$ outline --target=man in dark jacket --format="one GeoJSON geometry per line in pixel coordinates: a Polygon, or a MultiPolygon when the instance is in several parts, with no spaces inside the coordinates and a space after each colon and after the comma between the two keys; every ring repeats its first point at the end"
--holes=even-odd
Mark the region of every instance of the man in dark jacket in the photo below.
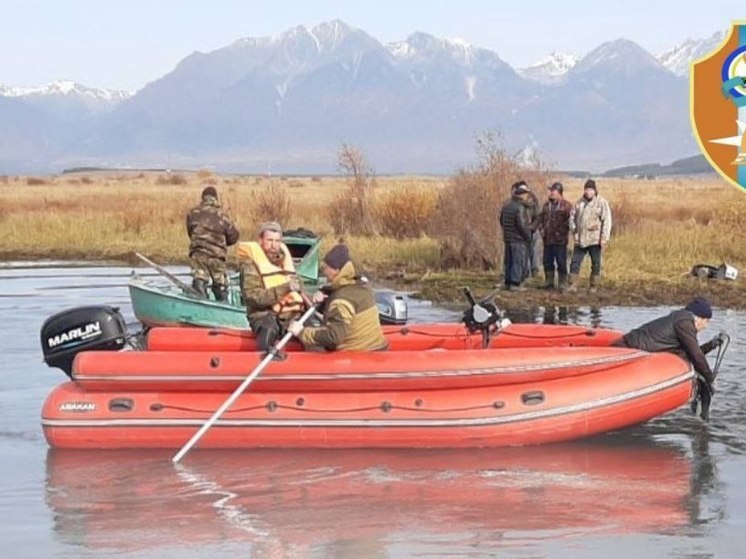
{"type": "MultiPolygon", "coordinates": [[[[650,352],[666,351],[675,353],[691,362],[698,375],[698,389],[699,395],[707,398],[707,406],[709,406],[709,398],[713,392],[714,376],[705,355],[723,343],[726,337],[722,333],[700,347],[696,334],[706,328],[712,316],[712,309],[710,303],[702,297],[693,299],[684,309],[676,310],[666,316],[656,319],[630,331],[614,344],[615,346],[635,348],[650,352]]],[[[703,419],[706,419],[706,409],[703,405],[703,419]]]]}
{"type": "Polygon", "coordinates": [[[532,239],[532,234],[527,218],[527,212],[529,188],[523,180],[514,184],[511,189],[512,193],[511,200],[502,207],[499,220],[503,232],[504,250],[504,262],[505,288],[508,290],[525,291],[526,288],[520,285],[529,274],[528,263],[529,246],[532,239]]]}
{"type": "Polygon", "coordinates": [[[563,198],[563,185],[559,182],[554,182],[548,189],[548,200],[543,206],[539,215],[539,230],[542,236],[544,248],[543,253],[543,263],[546,280],[544,289],[553,289],[555,285],[555,269],[558,276],[558,287],[561,291],[565,291],[567,280],[567,246],[569,242],[569,235],[570,227],[569,222],[573,204],[563,198]]]}
{"type": "Polygon", "coordinates": [[[347,350],[352,351],[374,351],[386,349],[387,345],[380,323],[378,310],[373,292],[366,279],[362,275],[358,266],[351,260],[348,247],[343,244],[337,244],[325,256],[322,263],[322,272],[329,283],[313,295],[313,303],[324,303],[323,322],[320,327],[305,327],[295,320],[289,323],[287,330],[299,339],[309,351],[322,351],[347,350]]]}
{"type": "Polygon", "coordinates": [[[226,263],[227,247],[235,244],[239,237],[239,232],[230,217],[221,209],[215,187],[210,185],[203,189],[200,204],[189,211],[186,217],[186,228],[190,241],[189,254],[191,262],[194,289],[207,298],[207,284],[212,279],[212,290],[217,301],[227,301],[228,285],[228,278],[226,272],[226,263]]]}

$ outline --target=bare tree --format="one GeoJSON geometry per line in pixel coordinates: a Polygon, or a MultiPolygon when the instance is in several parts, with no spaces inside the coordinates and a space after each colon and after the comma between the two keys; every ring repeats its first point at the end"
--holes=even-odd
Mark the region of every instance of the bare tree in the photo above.
{"type": "Polygon", "coordinates": [[[338,152],[337,167],[339,171],[347,177],[347,189],[333,200],[330,210],[330,219],[336,233],[343,233],[348,232],[353,234],[374,235],[378,233],[373,218],[373,196],[376,183],[373,169],[368,163],[361,151],[357,148],[349,144],[343,144],[338,152]]]}

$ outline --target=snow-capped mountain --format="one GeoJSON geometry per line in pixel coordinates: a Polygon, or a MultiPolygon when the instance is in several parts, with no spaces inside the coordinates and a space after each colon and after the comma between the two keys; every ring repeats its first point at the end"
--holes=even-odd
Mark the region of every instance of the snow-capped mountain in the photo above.
{"type": "Polygon", "coordinates": [[[547,56],[528,66],[517,70],[518,73],[525,78],[540,82],[540,83],[553,84],[561,80],[564,75],[577,64],[581,57],[572,54],[552,52],[547,56]]]}
{"type": "Polygon", "coordinates": [[[689,67],[691,62],[714,50],[718,45],[724,41],[726,35],[726,31],[719,31],[704,39],[694,39],[688,38],[682,43],[657,56],[658,60],[667,68],[675,74],[684,77],[688,77],[689,73],[689,67]]]}
{"type": "Polygon", "coordinates": [[[67,80],[58,80],[46,85],[38,87],[11,87],[0,85],[0,96],[9,97],[30,97],[53,96],[80,96],[104,102],[116,103],[131,97],[133,93],[125,91],[91,88],[75,82],[67,80]]]}
{"type": "Polygon", "coordinates": [[[697,151],[689,125],[687,80],[673,74],[645,49],[628,40],[615,40],[598,46],[583,57],[555,53],[518,73],[495,52],[455,39],[446,39],[419,32],[385,45],[362,30],[336,20],[309,27],[300,24],[274,37],[243,38],[215,51],[192,53],[177,64],[172,71],[131,95],[120,92],[103,92],[67,81],[40,88],[0,88],[0,172],[100,163],[138,165],[194,166],[213,165],[225,171],[249,172],[274,167],[286,172],[333,172],[337,149],[345,141],[359,146],[379,172],[451,172],[474,158],[474,137],[486,130],[498,130],[506,141],[506,148],[529,161],[539,145],[541,158],[562,167],[596,170],[638,162],[673,160],[697,151]]]}

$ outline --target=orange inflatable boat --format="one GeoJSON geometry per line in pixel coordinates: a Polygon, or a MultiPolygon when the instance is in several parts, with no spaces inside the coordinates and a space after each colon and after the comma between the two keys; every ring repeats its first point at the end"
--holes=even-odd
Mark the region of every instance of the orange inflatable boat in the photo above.
{"type": "MultiPolygon", "coordinates": [[[[693,373],[689,364],[673,354],[652,354],[625,348],[607,347],[619,332],[560,326],[513,325],[483,337],[471,335],[459,324],[387,329],[390,351],[317,353],[289,350],[281,360],[272,361],[198,443],[201,448],[333,448],[430,447],[451,448],[523,445],[576,439],[642,422],[682,406],[691,397],[693,373]]],[[[67,371],[73,380],[54,388],[44,404],[41,423],[50,446],[62,448],[180,448],[262,360],[251,335],[190,328],[151,330],[146,351],[114,351],[123,333],[113,326],[120,318],[97,308],[94,314],[80,311],[85,320],[74,326],[66,315],[42,328],[42,343],[48,363],[72,362],[67,371]]]]}
{"type": "MultiPolygon", "coordinates": [[[[524,381],[517,375],[513,383],[471,388],[417,388],[367,391],[350,389],[339,391],[284,390],[279,392],[250,387],[199,442],[201,448],[291,447],[338,448],[389,447],[487,447],[532,444],[574,439],[639,423],[684,405],[690,397],[693,374],[689,365],[673,354],[644,354],[622,365],[582,374],[524,381]]],[[[52,391],[42,410],[42,426],[50,446],[64,448],[177,448],[183,445],[227,398],[227,392],[183,392],[176,381],[169,390],[138,391],[124,386],[117,390],[89,390],[81,382],[67,382],[52,391]]]]}

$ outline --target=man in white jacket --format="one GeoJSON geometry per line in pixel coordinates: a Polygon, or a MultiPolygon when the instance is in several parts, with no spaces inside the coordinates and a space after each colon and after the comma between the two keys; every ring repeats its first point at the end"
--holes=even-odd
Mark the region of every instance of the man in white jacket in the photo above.
{"type": "Polygon", "coordinates": [[[570,269],[570,284],[567,291],[576,292],[580,269],[587,253],[591,257],[590,293],[595,293],[600,282],[602,251],[607,245],[610,237],[612,226],[612,218],[610,206],[606,200],[598,195],[596,182],[589,178],[584,185],[584,194],[575,204],[570,216],[570,231],[574,239],[574,246],[570,269]]]}

